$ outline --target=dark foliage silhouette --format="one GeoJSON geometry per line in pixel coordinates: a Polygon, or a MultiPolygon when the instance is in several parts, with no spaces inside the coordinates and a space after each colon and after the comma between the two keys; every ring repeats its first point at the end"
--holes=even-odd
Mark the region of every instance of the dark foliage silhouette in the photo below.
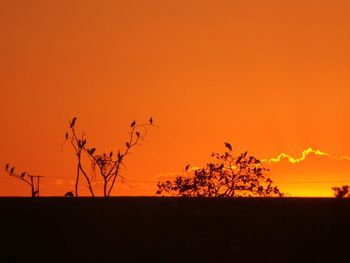
{"type": "Polygon", "coordinates": [[[98,154],[96,148],[88,145],[86,137],[86,133],[82,132],[79,136],[76,130],[77,117],[74,117],[69,124],[69,129],[64,138],[71,143],[77,159],[75,190],[71,193],[77,197],[79,194],[79,185],[81,177],[85,179],[87,186],[92,197],[96,196],[93,181],[99,178],[103,180],[103,196],[109,197],[115,185],[118,177],[123,180],[123,176],[121,174],[121,169],[124,164],[123,163],[126,157],[130,154],[132,149],[139,144],[146,137],[149,126],[154,126],[152,117],[148,122],[139,124],[134,121],[133,120],[130,126],[129,137],[125,144],[124,150],[110,151],[108,154],[103,152],[98,154]]]}
{"type": "Polygon", "coordinates": [[[67,197],[74,197],[74,192],[73,191],[69,191],[67,192],[66,192],[64,196],[67,197]]]}
{"type": "Polygon", "coordinates": [[[26,183],[31,189],[31,196],[34,197],[39,197],[40,193],[40,180],[42,176],[40,176],[32,175],[26,172],[17,173],[15,172],[15,168],[13,165],[11,168],[10,164],[6,164],[5,169],[6,173],[10,176],[18,179],[26,183]]]}
{"type": "Polygon", "coordinates": [[[343,185],[345,186],[337,187],[332,187],[332,189],[334,192],[334,196],[337,198],[341,198],[350,197],[350,186],[348,185],[343,185]]]}
{"type": "Polygon", "coordinates": [[[239,197],[243,196],[260,197],[270,197],[274,196],[279,197],[283,196],[277,186],[274,186],[272,180],[264,174],[268,171],[259,160],[245,152],[236,157],[232,155],[232,147],[230,143],[225,143],[225,147],[229,150],[222,154],[214,153],[211,155],[218,161],[214,163],[208,163],[205,168],[190,170],[188,164],[185,168],[188,176],[178,176],[172,181],[168,180],[157,184],[158,189],[156,195],[169,194],[187,197],[239,197]]]}

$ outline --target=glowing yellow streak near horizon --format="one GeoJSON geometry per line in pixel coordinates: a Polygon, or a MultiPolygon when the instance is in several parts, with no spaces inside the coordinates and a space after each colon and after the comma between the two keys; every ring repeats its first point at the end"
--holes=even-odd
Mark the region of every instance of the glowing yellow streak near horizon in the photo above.
{"type": "MultiPolygon", "coordinates": [[[[330,158],[331,157],[330,154],[323,152],[319,150],[313,150],[312,148],[308,148],[302,152],[302,156],[299,158],[294,158],[289,155],[285,153],[282,153],[277,156],[277,157],[266,160],[267,159],[262,160],[262,162],[277,163],[281,161],[282,159],[286,159],[291,163],[295,164],[305,160],[307,156],[311,153],[312,153],[318,156],[326,156],[330,158]]],[[[346,159],[350,160],[350,158],[346,156],[343,156],[342,159],[346,159]]]]}
{"type": "MultiPolygon", "coordinates": [[[[301,157],[299,158],[294,158],[286,153],[282,153],[280,154],[276,157],[268,159],[264,159],[260,161],[263,163],[267,163],[265,162],[272,163],[276,163],[280,162],[284,159],[286,159],[291,163],[296,164],[301,162],[304,161],[309,154],[313,154],[317,156],[323,156],[334,159],[350,161],[350,157],[348,156],[342,156],[338,158],[331,157],[331,155],[325,152],[323,152],[319,150],[315,150],[310,147],[309,148],[303,151],[301,157]]],[[[193,166],[188,169],[188,173],[189,172],[195,171],[200,169],[200,167],[194,166],[193,166]]],[[[235,166],[230,167],[236,169],[237,167],[235,166]]]]}

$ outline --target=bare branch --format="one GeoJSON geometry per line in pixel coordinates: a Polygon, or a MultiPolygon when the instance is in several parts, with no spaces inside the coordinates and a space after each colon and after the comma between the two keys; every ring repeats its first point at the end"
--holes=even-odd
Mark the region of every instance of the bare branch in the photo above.
{"type": "Polygon", "coordinates": [[[103,196],[109,197],[116,183],[118,177],[122,178],[120,174],[121,167],[124,166],[123,161],[131,152],[131,151],[135,146],[140,145],[139,142],[145,138],[148,131],[147,126],[154,126],[152,117],[149,122],[150,123],[138,124],[134,119],[130,126],[129,136],[125,144],[124,151],[118,150],[116,155],[112,150],[108,154],[106,153],[96,154],[96,148],[89,146],[85,137],[87,133],[83,132],[81,136],[77,136],[76,129],[75,131],[77,117],[68,123],[70,131],[66,134],[66,140],[70,140],[73,149],[77,158],[77,170],[76,175],[75,196],[78,196],[78,189],[80,174],[82,174],[86,182],[91,195],[95,197],[94,186],[91,182],[99,177],[102,178],[103,184],[103,196]],[[87,171],[84,167],[83,160],[85,160],[88,159],[92,168],[91,173],[87,173],[87,171]]]}

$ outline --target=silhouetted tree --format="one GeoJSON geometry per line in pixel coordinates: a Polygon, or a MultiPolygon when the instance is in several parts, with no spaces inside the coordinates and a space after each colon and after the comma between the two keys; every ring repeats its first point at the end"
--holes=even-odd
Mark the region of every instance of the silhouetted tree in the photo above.
{"type": "Polygon", "coordinates": [[[188,175],[186,176],[178,176],[172,181],[158,182],[157,186],[158,188],[156,194],[160,195],[164,193],[187,197],[230,197],[251,196],[268,197],[272,196],[281,197],[283,196],[277,186],[273,186],[272,180],[264,174],[268,171],[259,160],[245,152],[236,157],[232,155],[232,147],[230,143],[225,143],[225,147],[229,150],[221,154],[213,152],[212,157],[216,157],[217,163],[208,163],[205,168],[197,169],[191,171],[188,164],[185,169],[188,175]]]}
{"type": "Polygon", "coordinates": [[[32,175],[26,172],[19,173],[15,173],[15,168],[13,165],[11,168],[9,164],[6,164],[5,169],[5,170],[9,176],[14,177],[26,183],[31,189],[31,196],[34,197],[39,197],[40,193],[40,178],[43,176],[40,176],[32,175]]]}
{"type": "Polygon", "coordinates": [[[76,124],[77,118],[75,117],[69,122],[69,132],[65,134],[66,141],[70,141],[77,158],[76,178],[74,194],[78,198],[78,190],[81,174],[86,182],[91,195],[94,197],[95,195],[94,187],[92,182],[98,178],[102,178],[103,182],[103,194],[105,197],[109,197],[115,185],[118,177],[122,179],[121,168],[126,157],[130,154],[132,149],[142,141],[147,136],[147,127],[154,125],[151,117],[147,123],[138,124],[134,120],[130,126],[129,137],[125,144],[124,150],[117,150],[116,153],[112,151],[108,153],[103,153],[97,154],[95,147],[88,146],[86,135],[83,131],[79,136],[76,131],[76,124]],[[92,171],[88,172],[87,166],[92,167],[92,171]],[[88,160],[89,166],[84,160],[84,158],[88,160]]]}
{"type": "Polygon", "coordinates": [[[350,197],[350,186],[348,185],[343,185],[345,186],[337,187],[332,187],[332,189],[334,192],[334,196],[337,198],[341,198],[350,197]]]}

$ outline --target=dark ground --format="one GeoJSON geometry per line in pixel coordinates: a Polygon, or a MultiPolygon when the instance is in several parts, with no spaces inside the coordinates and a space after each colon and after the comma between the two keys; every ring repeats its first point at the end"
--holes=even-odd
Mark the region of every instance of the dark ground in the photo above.
{"type": "Polygon", "coordinates": [[[350,262],[350,200],[320,198],[244,199],[201,199],[117,197],[108,199],[98,198],[94,199],[86,198],[41,198],[37,199],[21,198],[0,198],[0,224],[1,254],[2,262],[159,262],[350,262]]]}

